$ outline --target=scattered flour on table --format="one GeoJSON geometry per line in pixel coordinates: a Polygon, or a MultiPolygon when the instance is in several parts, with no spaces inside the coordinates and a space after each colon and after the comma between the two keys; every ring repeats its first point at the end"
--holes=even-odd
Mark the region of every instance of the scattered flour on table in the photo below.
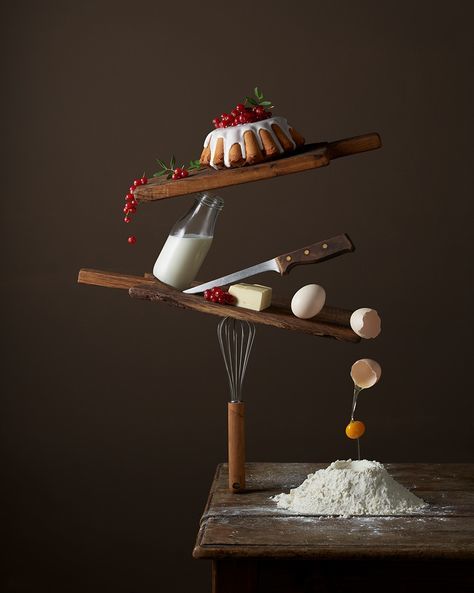
{"type": "Polygon", "coordinates": [[[380,462],[365,460],[355,461],[349,460],[343,461],[337,460],[325,468],[308,475],[307,479],[298,487],[290,490],[289,494],[283,493],[272,497],[278,507],[309,515],[336,515],[346,517],[354,515],[397,515],[414,513],[427,506],[425,502],[416,496],[392,478],[380,462]]]}

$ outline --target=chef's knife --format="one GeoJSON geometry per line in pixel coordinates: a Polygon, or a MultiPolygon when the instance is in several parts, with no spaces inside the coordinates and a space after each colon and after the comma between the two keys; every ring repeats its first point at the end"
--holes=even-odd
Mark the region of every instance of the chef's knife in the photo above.
{"type": "Polygon", "coordinates": [[[188,289],[182,292],[190,294],[200,293],[213,287],[227,285],[257,274],[268,271],[273,271],[282,275],[287,273],[296,265],[317,263],[343,254],[349,252],[354,251],[355,247],[346,233],[331,238],[276,257],[269,260],[239,271],[188,289]]]}

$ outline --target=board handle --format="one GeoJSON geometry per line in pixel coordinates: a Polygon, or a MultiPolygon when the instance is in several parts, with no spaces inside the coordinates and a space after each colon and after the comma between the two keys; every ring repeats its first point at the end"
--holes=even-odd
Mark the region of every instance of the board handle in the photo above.
{"type": "Polygon", "coordinates": [[[229,490],[233,492],[239,492],[245,488],[245,406],[244,402],[228,402],[228,462],[229,484],[229,490]]]}
{"type": "Polygon", "coordinates": [[[367,134],[339,140],[328,143],[328,155],[331,160],[337,158],[350,155],[373,150],[380,148],[382,145],[381,139],[379,134],[374,132],[367,134]]]}

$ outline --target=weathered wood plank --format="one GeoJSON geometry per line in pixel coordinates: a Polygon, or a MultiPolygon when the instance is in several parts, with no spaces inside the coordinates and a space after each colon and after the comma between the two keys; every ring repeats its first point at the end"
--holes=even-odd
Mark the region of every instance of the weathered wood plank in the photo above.
{"type": "Polygon", "coordinates": [[[361,340],[350,327],[341,324],[349,318],[351,312],[335,308],[325,307],[319,315],[312,319],[306,320],[295,317],[291,312],[289,303],[285,303],[280,299],[276,299],[271,307],[263,311],[253,311],[230,305],[222,305],[206,301],[200,296],[184,294],[172,288],[157,281],[154,285],[132,287],[129,292],[132,297],[150,300],[156,302],[161,302],[184,309],[192,310],[221,317],[230,317],[247,321],[258,324],[262,324],[292,331],[298,331],[314,336],[335,338],[341,341],[356,343],[361,340]]]}
{"type": "MultiPolygon", "coordinates": [[[[162,302],[179,308],[191,310],[220,317],[230,317],[289,330],[298,331],[311,335],[323,337],[330,337],[343,341],[357,343],[360,339],[350,327],[349,321],[352,311],[334,307],[325,306],[315,318],[309,320],[299,319],[292,314],[289,301],[275,297],[271,307],[263,311],[258,312],[229,305],[222,305],[206,301],[201,295],[189,295],[181,292],[161,282],[147,274],[141,276],[83,268],[79,271],[78,282],[86,284],[110,288],[128,289],[131,297],[149,300],[153,302],[162,302]]],[[[201,282],[194,282],[195,286],[201,282]]]]}
{"type": "Polygon", "coordinates": [[[156,283],[156,280],[147,276],[142,276],[119,273],[115,272],[84,268],[79,271],[78,278],[78,283],[99,286],[109,288],[114,288],[128,290],[133,286],[146,285],[152,285],[156,283]]]}
{"type": "Polygon", "coordinates": [[[463,517],[355,517],[346,519],[321,517],[235,517],[229,519],[211,517],[206,521],[205,528],[201,530],[194,556],[200,558],[233,557],[309,557],[326,558],[371,557],[403,557],[433,559],[438,558],[474,559],[474,545],[472,524],[463,517]]]}
{"type": "MultiPolygon", "coordinates": [[[[384,463],[385,467],[394,478],[410,489],[435,490],[469,490],[474,491],[474,464],[465,463],[384,463]]],[[[328,466],[330,462],[324,463],[287,463],[265,462],[246,462],[247,485],[249,490],[256,489],[272,490],[282,488],[287,490],[298,486],[309,474],[328,466]]],[[[227,472],[227,463],[218,465],[211,491],[216,492],[226,488],[227,472]]]]}
{"type": "MultiPolygon", "coordinates": [[[[223,491],[215,492],[212,498],[212,508],[204,512],[201,520],[204,521],[210,517],[228,517],[241,516],[266,517],[313,516],[278,508],[271,497],[282,492],[288,493],[291,488],[277,488],[258,492],[247,491],[236,502],[234,493],[223,491]]],[[[446,517],[474,517],[474,492],[451,490],[444,490],[438,491],[417,489],[410,489],[428,504],[428,508],[417,513],[416,516],[425,517],[433,516],[446,517]]]]}
{"type": "Polygon", "coordinates": [[[191,173],[189,177],[177,180],[168,180],[162,177],[151,179],[147,185],[138,187],[135,191],[135,196],[141,202],[165,199],[255,181],[267,179],[327,166],[332,159],[377,149],[381,147],[380,137],[376,132],[329,143],[308,144],[289,156],[285,156],[256,165],[221,170],[217,171],[208,167],[191,173]]]}

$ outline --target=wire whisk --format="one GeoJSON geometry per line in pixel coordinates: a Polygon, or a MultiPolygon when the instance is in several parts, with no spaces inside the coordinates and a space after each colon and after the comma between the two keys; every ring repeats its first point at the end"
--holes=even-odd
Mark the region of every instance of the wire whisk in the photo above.
{"type": "Polygon", "coordinates": [[[228,375],[230,390],[231,402],[242,402],[242,387],[249,359],[255,336],[255,327],[252,323],[228,317],[226,317],[219,322],[217,329],[218,339],[228,375]]]}

